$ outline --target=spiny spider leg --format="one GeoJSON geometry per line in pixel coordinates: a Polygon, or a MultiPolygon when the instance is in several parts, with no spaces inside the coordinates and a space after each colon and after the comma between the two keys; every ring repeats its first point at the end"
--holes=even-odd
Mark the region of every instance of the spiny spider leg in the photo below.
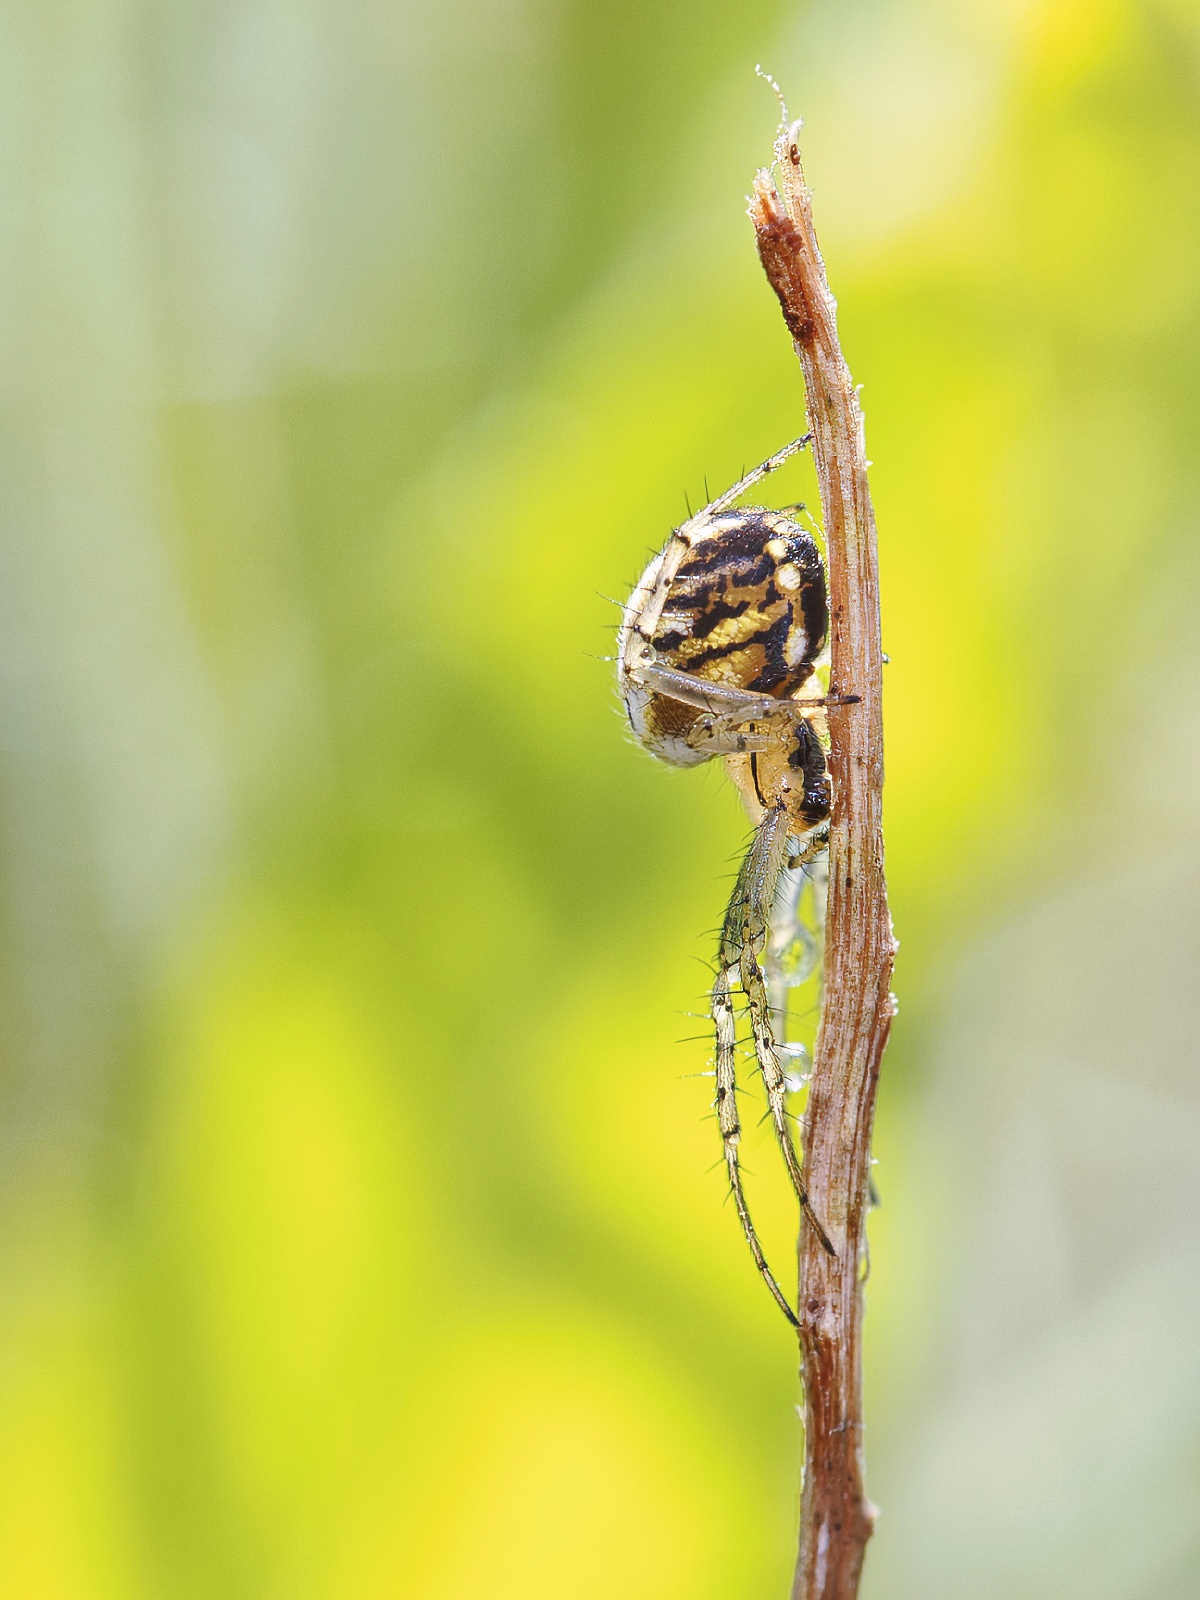
{"type": "Polygon", "coordinates": [[[773,1297],[793,1326],[798,1326],[797,1318],[768,1266],[749,1211],[741,1178],[738,1154],[740,1127],[737,1105],[736,1056],[736,1027],[728,969],[720,967],[712,990],[711,1009],[715,1032],[716,1107],[731,1190],[743,1231],[758,1269],[773,1297]]]}
{"type": "MultiPolygon", "coordinates": [[[[757,1057],[778,1142],[796,1195],[823,1248],[832,1255],[837,1252],[810,1203],[786,1108],[786,1080],[775,1049],[768,992],[757,957],[767,941],[780,872],[788,861],[789,819],[782,802],[766,810],[734,887],[722,934],[718,964],[724,973],[736,968],[747,1001],[757,1057]]],[[[820,843],[806,842],[805,849],[814,855],[824,844],[823,836],[820,843]]],[[[827,836],[827,827],[815,831],[827,836]]]]}
{"type": "Polygon", "coordinates": [[[706,506],[690,520],[692,524],[723,512],[733,505],[753,486],[811,443],[813,438],[811,432],[790,442],[745,475],[727,491],[706,506]]]}
{"type": "Polygon", "coordinates": [[[759,694],[728,684],[666,666],[657,660],[653,647],[644,643],[635,648],[625,668],[631,678],[656,693],[731,721],[745,722],[772,719],[802,720],[806,712],[826,706],[859,703],[860,696],[837,694],[791,699],[759,694]]]}
{"type": "Polygon", "coordinates": [[[796,707],[817,708],[833,703],[833,699],[811,700],[776,701],[774,708],[751,718],[740,713],[720,716],[706,715],[696,719],[686,736],[686,745],[708,756],[738,754],[767,750],[778,742],[781,725],[795,727],[798,715],[789,708],[796,707]]]}

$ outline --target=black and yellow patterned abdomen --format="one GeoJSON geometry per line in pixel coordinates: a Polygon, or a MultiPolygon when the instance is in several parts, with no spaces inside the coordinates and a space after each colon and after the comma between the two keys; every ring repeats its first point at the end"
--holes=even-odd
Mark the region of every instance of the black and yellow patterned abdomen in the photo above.
{"type": "MultiPolygon", "coordinates": [[[[660,660],[669,667],[712,681],[779,698],[790,696],[807,682],[827,639],[828,617],[825,577],[819,550],[811,535],[781,512],[752,508],[716,518],[693,543],[673,582],[652,642],[660,660]]],[[[657,695],[645,714],[649,733],[667,738],[683,738],[700,712],[680,702],[657,695]]]]}

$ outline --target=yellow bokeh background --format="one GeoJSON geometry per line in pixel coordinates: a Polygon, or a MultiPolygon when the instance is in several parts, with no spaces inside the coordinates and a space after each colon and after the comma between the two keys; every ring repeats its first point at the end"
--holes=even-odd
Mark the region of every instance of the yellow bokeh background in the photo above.
{"type": "MultiPolygon", "coordinates": [[[[0,1008],[0,1594],[13,1600],[758,1600],[788,1592],[800,1443],[795,1346],[754,1274],[725,1195],[707,1102],[703,966],[747,824],[719,771],[671,772],[631,746],[608,665],[619,598],[685,509],[802,430],[800,377],[754,253],[743,199],[775,129],[762,61],[805,117],[805,155],[847,353],[863,390],[880,532],[887,680],[887,826],[901,1006],[880,1095],[867,1352],[869,1486],[883,1509],[863,1588],[868,1600],[1190,1600],[1200,1589],[1200,633],[1200,8],[1191,0],[611,0],[177,0],[16,0],[0,22],[2,997],[0,1008]]],[[[795,1217],[765,1134],[745,1150],[772,1259],[787,1265],[795,1217]]],[[[777,492],[815,501],[810,463],[798,463],[777,492]]]]}

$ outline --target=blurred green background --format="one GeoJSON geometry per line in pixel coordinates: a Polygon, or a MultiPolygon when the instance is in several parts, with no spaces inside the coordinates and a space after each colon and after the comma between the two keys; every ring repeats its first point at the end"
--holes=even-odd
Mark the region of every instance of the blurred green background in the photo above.
{"type": "MultiPolygon", "coordinates": [[[[0,1593],[16,1600],[467,1600],[467,1596],[735,1600],[785,1595],[793,1550],[799,1437],[794,1346],[752,1269],[724,1193],[695,1011],[744,818],[719,772],[669,772],[629,745],[611,684],[612,605],[685,509],[802,430],[799,374],[755,257],[743,198],[773,136],[776,105],[752,68],[766,62],[806,120],[806,158],[849,359],[863,388],[881,539],[888,679],[888,840],[902,1002],[881,1090],[867,1349],[869,1486],[884,1511],[868,1562],[868,1600],[1188,1600],[1200,1592],[1200,544],[1200,7],[1191,0],[444,0],[13,0],[0,15],[0,639],[4,905],[0,1149],[0,1593]]],[[[795,1219],[768,1145],[749,1142],[756,1211],[782,1269],[795,1219]]],[[[807,463],[774,485],[782,501],[813,493],[807,463]]]]}

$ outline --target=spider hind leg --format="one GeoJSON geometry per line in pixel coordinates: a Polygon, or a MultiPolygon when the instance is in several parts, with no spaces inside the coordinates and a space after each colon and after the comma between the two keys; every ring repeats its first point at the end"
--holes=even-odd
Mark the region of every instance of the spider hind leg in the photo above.
{"type": "MultiPolygon", "coordinates": [[[[800,856],[789,856],[791,841],[788,814],[781,803],[766,809],[740,871],[725,917],[718,956],[718,975],[712,998],[717,1068],[717,1108],[735,1202],[752,1254],[772,1294],[794,1320],[765,1261],[747,1209],[738,1170],[736,1149],[737,1127],[731,975],[736,974],[749,1011],[755,1051],[776,1136],[795,1193],[823,1248],[831,1255],[837,1252],[810,1202],[786,1106],[786,1078],[776,1050],[767,985],[758,957],[767,943],[780,873],[784,866],[800,865],[800,856]]],[[[802,848],[801,856],[809,857],[824,847],[827,828],[818,826],[802,848]]]]}
{"type": "Polygon", "coordinates": [[[712,990],[712,1015],[715,1033],[716,1109],[731,1190],[742,1229],[758,1269],[775,1301],[793,1326],[798,1326],[798,1320],[768,1265],[749,1212],[741,1176],[738,1152],[740,1125],[737,1103],[736,1059],[736,1026],[728,969],[720,968],[712,990]]]}

